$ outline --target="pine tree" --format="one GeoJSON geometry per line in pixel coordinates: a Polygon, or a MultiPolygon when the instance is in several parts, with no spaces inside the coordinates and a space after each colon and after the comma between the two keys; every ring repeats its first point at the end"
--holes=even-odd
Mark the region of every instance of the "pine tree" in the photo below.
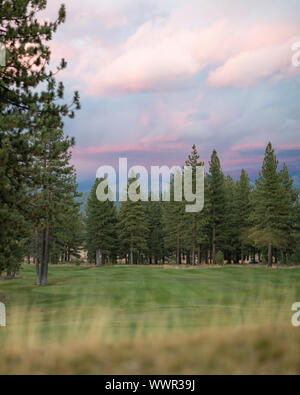
{"type": "MultiPolygon", "coordinates": [[[[147,221],[146,206],[141,200],[135,202],[130,200],[128,193],[130,187],[133,183],[137,183],[137,177],[133,174],[129,177],[126,193],[128,198],[127,201],[122,201],[121,203],[119,216],[120,238],[121,247],[128,257],[130,264],[138,263],[139,261],[143,261],[143,258],[147,255],[148,251],[147,243],[149,231],[149,225],[147,221]]],[[[137,194],[140,194],[140,186],[137,186],[137,194]]]]}
{"type": "Polygon", "coordinates": [[[239,220],[237,214],[238,210],[237,193],[237,186],[233,180],[231,176],[225,176],[225,192],[226,196],[225,201],[226,206],[224,208],[224,239],[223,252],[228,263],[232,263],[233,259],[236,263],[238,260],[238,254],[237,252],[240,246],[239,237],[239,220]]]}
{"type": "Polygon", "coordinates": [[[170,202],[163,202],[162,206],[163,212],[163,224],[165,236],[164,241],[165,247],[168,253],[176,256],[176,264],[179,265],[182,263],[182,251],[184,246],[185,226],[186,225],[185,220],[185,203],[175,201],[174,192],[174,179],[170,184],[170,202]]]}
{"type": "Polygon", "coordinates": [[[69,196],[68,203],[66,198],[65,200],[65,210],[56,219],[50,233],[50,257],[49,262],[53,264],[57,264],[60,262],[69,262],[73,259],[79,260],[81,256],[81,251],[84,245],[85,237],[85,225],[83,216],[80,212],[80,206],[77,200],[73,196],[69,196]]]}
{"type": "Polygon", "coordinates": [[[294,243],[294,246],[292,258],[292,262],[298,264],[300,263],[300,189],[295,189],[295,201],[293,206],[292,215],[292,235],[294,243]]]}
{"type": "Polygon", "coordinates": [[[88,258],[90,262],[95,262],[96,266],[100,266],[104,264],[108,261],[115,262],[117,254],[117,250],[118,246],[117,241],[117,211],[114,203],[108,200],[104,202],[99,201],[97,197],[97,189],[100,183],[105,180],[96,179],[88,199],[87,206],[86,233],[87,240],[86,241],[88,252],[88,258]]]}
{"type": "MultiPolygon", "coordinates": [[[[27,202],[26,186],[27,182],[29,155],[30,151],[24,141],[17,136],[3,136],[0,130],[0,274],[6,270],[8,276],[13,277],[19,269],[30,234],[30,225],[25,217],[24,210],[24,206],[27,202]]],[[[1,114],[0,116],[0,126],[1,124],[1,114]]]]}
{"type": "Polygon", "coordinates": [[[208,175],[208,180],[209,188],[208,190],[211,208],[210,214],[212,227],[212,255],[213,263],[216,264],[216,255],[217,249],[223,246],[225,237],[224,233],[225,215],[224,209],[226,205],[226,195],[224,177],[221,167],[220,161],[217,154],[216,150],[214,150],[211,157],[209,174],[208,175]]]}
{"type": "MultiPolygon", "coordinates": [[[[59,99],[63,99],[63,84],[56,85],[53,72],[47,70],[51,54],[48,44],[59,25],[65,21],[65,7],[61,6],[56,22],[38,23],[38,13],[46,8],[47,0],[26,0],[10,1],[0,0],[0,41],[6,45],[6,66],[0,66],[0,208],[1,212],[0,227],[3,235],[0,239],[0,260],[5,270],[14,273],[20,265],[30,233],[30,228],[25,207],[28,208],[29,191],[32,187],[32,176],[31,171],[33,152],[33,146],[29,144],[36,130],[40,118],[45,118],[46,112],[52,120],[55,117],[74,116],[73,109],[79,108],[79,95],[75,93],[73,103],[70,107],[63,104],[49,105],[59,99]],[[46,93],[40,89],[36,89],[41,86],[48,86],[46,93]]],[[[66,63],[63,59],[56,72],[66,67],[66,63]]]]}
{"type": "Polygon", "coordinates": [[[299,209],[297,205],[298,203],[298,192],[294,185],[294,179],[290,176],[288,168],[285,162],[280,173],[280,180],[283,188],[286,194],[290,207],[290,216],[288,222],[289,228],[289,232],[291,235],[289,244],[286,248],[281,251],[282,257],[284,262],[286,262],[289,250],[290,252],[297,247],[297,236],[294,231],[295,225],[297,222],[297,208],[299,209]],[[296,236],[296,240],[295,237],[296,236]]]}
{"type": "Polygon", "coordinates": [[[212,223],[210,215],[211,211],[211,206],[209,188],[209,183],[207,174],[205,175],[204,184],[205,192],[204,209],[197,215],[198,243],[198,265],[201,261],[202,252],[205,252],[205,260],[207,264],[208,262],[209,253],[211,241],[211,235],[212,223]]]}
{"type": "Polygon", "coordinates": [[[256,189],[254,193],[254,211],[252,216],[253,226],[249,233],[249,239],[255,246],[268,247],[268,266],[271,267],[273,262],[273,248],[285,248],[290,244],[291,236],[289,223],[291,212],[291,206],[289,197],[283,184],[281,175],[278,172],[278,162],[271,143],[269,143],[266,149],[262,170],[256,183],[256,189]]]}
{"type": "MultiPolygon", "coordinates": [[[[200,250],[203,238],[202,233],[202,228],[203,224],[201,211],[200,213],[185,213],[185,224],[184,245],[187,247],[188,255],[191,250],[191,264],[194,265],[196,264],[196,248],[198,248],[198,262],[201,254],[200,250]]],[[[196,145],[193,145],[191,154],[188,157],[188,159],[185,163],[185,165],[192,168],[193,176],[192,181],[192,185],[194,192],[196,187],[196,171],[197,167],[204,166],[204,162],[199,162],[200,157],[197,150],[196,145]]]]}
{"type": "Polygon", "coordinates": [[[147,242],[148,244],[148,251],[149,261],[151,265],[153,262],[158,265],[158,261],[164,259],[164,233],[162,223],[162,202],[152,202],[150,201],[143,205],[145,205],[148,226],[149,228],[149,234],[147,242]]]}
{"type": "Polygon", "coordinates": [[[240,178],[236,185],[236,209],[235,213],[236,217],[236,225],[239,239],[241,254],[241,260],[243,264],[245,253],[249,252],[249,247],[247,244],[247,237],[249,229],[251,224],[250,219],[252,208],[252,188],[250,183],[250,179],[246,171],[243,169],[241,172],[240,178]]]}
{"type": "Polygon", "coordinates": [[[29,207],[29,211],[32,215],[32,219],[37,229],[37,232],[41,239],[37,262],[36,263],[37,285],[46,285],[47,281],[49,259],[50,259],[51,234],[54,230],[56,225],[64,221],[66,215],[70,215],[73,208],[79,209],[79,204],[74,200],[78,197],[75,170],[69,163],[71,157],[70,148],[74,146],[74,139],[70,138],[64,136],[60,117],[50,117],[47,113],[40,117],[40,131],[36,131],[33,142],[34,152],[33,163],[31,172],[35,189],[32,194],[31,203],[29,207]]]}

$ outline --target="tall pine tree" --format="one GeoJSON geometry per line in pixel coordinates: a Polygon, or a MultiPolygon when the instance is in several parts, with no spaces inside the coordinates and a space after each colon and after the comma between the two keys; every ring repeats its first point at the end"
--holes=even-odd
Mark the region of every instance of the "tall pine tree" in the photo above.
{"type": "Polygon", "coordinates": [[[148,253],[148,247],[147,243],[149,232],[149,225],[147,221],[146,205],[140,200],[136,201],[132,201],[128,195],[129,188],[132,184],[136,185],[136,192],[138,196],[141,190],[136,176],[137,175],[131,174],[128,183],[126,193],[128,198],[127,201],[122,201],[121,203],[119,217],[119,225],[120,229],[119,234],[121,246],[131,264],[142,262],[148,253]]]}
{"type": "Polygon", "coordinates": [[[116,261],[118,245],[117,234],[117,211],[114,203],[108,200],[104,202],[99,201],[97,197],[97,189],[100,183],[105,180],[96,179],[88,199],[86,212],[87,216],[86,221],[86,242],[88,253],[88,258],[90,262],[94,262],[98,267],[109,261],[114,262],[116,261]]]}
{"type": "Polygon", "coordinates": [[[249,239],[254,245],[268,248],[268,266],[271,267],[273,262],[273,248],[286,248],[290,244],[291,236],[291,231],[289,223],[291,212],[291,205],[289,196],[283,183],[282,178],[278,170],[278,161],[276,157],[271,143],[269,143],[266,149],[262,169],[256,182],[256,189],[254,193],[254,203],[252,219],[253,225],[249,233],[249,239]]]}
{"type": "Polygon", "coordinates": [[[224,176],[221,167],[220,161],[216,150],[214,150],[211,157],[209,174],[208,175],[208,191],[211,208],[210,214],[212,227],[211,231],[212,235],[211,237],[212,245],[212,259],[214,264],[216,264],[216,256],[217,250],[221,248],[224,244],[224,240],[225,236],[224,232],[225,218],[226,194],[224,176]]]}

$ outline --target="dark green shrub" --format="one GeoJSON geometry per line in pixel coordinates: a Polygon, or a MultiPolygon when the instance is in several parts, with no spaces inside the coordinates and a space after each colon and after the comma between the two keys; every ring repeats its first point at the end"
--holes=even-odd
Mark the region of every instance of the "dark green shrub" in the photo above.
{"type": "Polygon", "coordinates": [[[224,255],[222,251],[218,251],[217,255],[216,256],[216,261],[217,265],[223,266],[224,264],[224,255]]]}

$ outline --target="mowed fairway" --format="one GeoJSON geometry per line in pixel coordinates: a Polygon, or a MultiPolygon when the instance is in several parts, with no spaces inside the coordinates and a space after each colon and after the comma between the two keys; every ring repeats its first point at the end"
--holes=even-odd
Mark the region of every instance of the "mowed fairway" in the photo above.
{"type": "Polygon", "coordinates": [[[49,286],[43,288],[34,286],[35,271],[33,266],[24,266],[21,274],[22,278],[14,281],[5,281],[0,283],[0,292],[8,296],[8,323],[15,318],[14,314],[27,311],[33,314],[32,319],[35,320],[51,314],[50,326],[59,326],[62,318],[64,326],[72,325],[74,317],[80,312],[86,324],[95,313],[101,310],[110,316],[112,327],[135,328],[138,324],[152,329],[195,329],[220,324],[228,326],[260,321],[269,322],[280,319],[291,320],[291,305],[300,299],[300,269],[270,270],[255,267],[251,268],[231,267],[188,270],[188,269],[168,269],[143,266],[134,267],[114,266],[99,268],[64,266],[50,268],[49,286]],[[60,317],[60,313],[65,314],[66,309],[71,315],[60,317]]]}
{"type": "Polygon", "coordinates": [[[35,270],[34,266],[23,266],[20,279],[0,282],[0,294],[7,296],[7,328],[0,328],[0,344],[7,359],[0,368],[0,373],[8,371],[12,366],[20,373],[28,372],[37,373],[133,373],[199,373],[203,372],[228,373],[255,373],[257,368],[272,373],[300,372],[300,329],[291,327],[292,304],[300,300],[300,269],[267,269],[262,267],[186,268],[167,268],[144,266],[115,266],[101,267],[50,266],[49,285],[43,288],[34,286],[35,270]],[[45,344],[53,359],[42,358],[45,344]],[[19,365],[11,365],[12,355],[18,355],[19,365]],[[241,358],[249,359],[253,351],[252,362],[240,364],[241,358]],[[226,361],[219,357],[215,353],[222,353],[226,361]],[[62,366],[56,364],[60,357],[62,366]],[[19,356],[20,350],[27,350],[19,356]]]}

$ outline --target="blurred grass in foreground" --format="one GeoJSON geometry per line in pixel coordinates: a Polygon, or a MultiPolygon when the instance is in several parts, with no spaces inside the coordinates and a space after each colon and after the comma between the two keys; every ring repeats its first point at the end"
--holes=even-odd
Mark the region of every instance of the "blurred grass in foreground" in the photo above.
{"type": "Polygon", "coordinates": [[[254,373],[300,373],[300,328],[293,328],[291,324],[291,305],[300,299],[299,290],[300,270],[267,270],[263,268],[237,268],[182,270],[142,267],[112,267],[100,268],[51,267],[49,288],[36,288],[34,284],[34,267],[24,267],[21,280],[0,282],[0,292],[8,296],[7,313],[7,328],[0,328],[0,374],[37,374],[41,373],[80,374],[147,374],[254,373]]]}

